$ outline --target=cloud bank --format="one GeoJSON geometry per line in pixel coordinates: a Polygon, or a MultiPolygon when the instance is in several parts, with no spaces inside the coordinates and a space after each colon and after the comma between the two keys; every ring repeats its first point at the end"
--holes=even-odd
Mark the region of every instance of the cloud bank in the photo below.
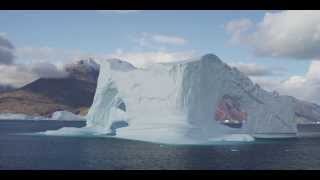
{"type": "Polygon", "coordinates": [[[253,48],[255,55],[265,57],[281,57],[299,59],[304,59],[308,60],[313,59],[320,59],[320,11],[280,11],[282,12],[266,13],[261,21],[255,23],[249,19],[239,19],[228,22],[225,26],[227,32],[231,34],[231,40],[245,44],[253,48]]]}
{"type": "MultiPolygon", "coordinates": [[[[69,50],[46,47],[31,47],[33,46],[15,48],[9,40],[1,36],[0,43],[0,47],[3,51],[0,50],[0,57],[7,57],[0,59],[0,71],[1,73],[0,84],[8,84],[16,87],[20,87],[40,78],[60,78],[67,77],[68,73],[64,70],[64,66],[69,63],[82,59],[93,58],[97,60],[116,58],[128,61],[137,67],[143,67],[150,63],[157,62],[169,62],[186,59],[193,57],[195,51],[183,51],[175,52],[164,50],[134,51],[125,51],[119,49],[111,53],[89,53],[77,50],[69,50]],[[10,56],[6,55],[9,53],[10,56]],[[17,57],[17,59],[13,58],[17,57]]],[[[148,41],[152,41],[152,43],[167,44],[180,44],[185,43],[185,40],[178,37],[171,36],[157,35],[153,34],[148,37],[148,41]]]]}
{"type": "Polygon", "coordinates": [[[27,65],[22,64],[8,65],[0,65],[1,78],[0,79],[0,84],[4,84],[9,85],[16,87],[20,87],[40,78],[60,78],[67,77],[68,73],[54,65],[54,64],[43,62],[44,63],[39,63],[27,65]]]}
{"type": "Polygon", "coordinates": [[[236,19],[226,23],[225,28],[227,33],[230,34],[230,39],[232,43],[238,43],[242,45],[246,45],[252,48],[254,55],[261,57],[266,57],[283,58],[298,60],[312,61],[306,74],[301,76],[294,75],[284,80],[279,80],[279,77],[270,77],[270,71],[253,65],[238,65],[239,69],[251,77],[252,80],[269,90],[275,90],[284,95],[290,95],[305,100],[317,103],[320,103],[320,50],[320,11],[277,11],[279,12],[265,13],[262,19],[255,22],[248,18],[236,19]]]}
{"type": "Polygon", "coordinates": [[[275,74],[275,70],[264,66],[253,63],[231,63],[230,66],[235,67],[240,71],[247,75],[248,76],[270,76],[275,74]]]}
{"type": "Polygon", "coordinates": [[[306,74],[300,76],[296,75],[291,76],[285,80],[281,80],[277,78],[269,76],[252,76],[250,77],[254,82],[259,84],[263,88],[270,91],[278,91],[280,94],[293,96],[299,99],[308,101],[320,104],[320,61],[312,61],[306,74]]]}
{"type": "Polygon", "coordinates": [[[143,32],[145,33],[141,33],[141,35],[135,40],[138,44],[139,45],[143,47],[153,47],[159,45],[174,45],[179,46],[184,45],[188,42],[187,41],[185,38],[177,36],[167,35],[161,34],[149,33],[143,32]]]}
{"type": "Polygon", "coordinates": [[[181,51],[177,52],[163,51],[157,51],[137,52],[125,52],[121,50],[119,50],[114,53],[103,56],[99,59],[118,58],[129,62],[132,64],[137,67],[144,67],[151,63],[164,63],[178,61],[182,60],[189,59],[195,56],[195,51],[181,51]]]}
{"type": "Polygon", "coordinates": [[[7,64],[5,65],[12,64],[14,61],[14,48],[13,44],[5,37],[6,36],[0,35],[0,64],[7,64]]]}

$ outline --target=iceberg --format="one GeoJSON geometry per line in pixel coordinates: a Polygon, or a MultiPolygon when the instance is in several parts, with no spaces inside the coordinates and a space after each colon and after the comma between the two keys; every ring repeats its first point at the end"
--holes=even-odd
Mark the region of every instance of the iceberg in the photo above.
{"type": "Polygon", "coordinates": [[[41,116],[34,116],[18,113],[0,113],[0,120],[49,120],[49,118],[41,116]]]}
{"type": "Polygon", "coordinates": [[[51,120],[73,120],[84,121],[85,119],[85,117],[78,115],[75,114],[71,112],[65,111],[57,111],[53,113],[51,117],[51,120]]]}
{"type": "Polygon", "coordinates": [[[78,115],[71,113],[73,112],[63,111],[57,111],[53,113],[50,118],[42,116],[35,116],[18,113],[0,113],[0,120],[76,120],[81,121],[86,120],[85,117],[78,115]]]}
{"type": "Polygon", "coordinates": [[[179,62],[150,64],[144,68],[137,68],[129,63],[117,59],[113,59],[100,62],[100,73],[98,79],[98,83],[93,103],[86,117],[87,121],[86,129],[92,130],[98,134],[111,134],[115,137],[162,143],[182,144],[205,143],[214,140],[251,141],[255,135],[270,135],[274,138],[283,134],[296,136],[297,128],[294,99],[289,96],[282,96],[264,90],[235,68],[230,67],[219,59],[216,55],[209,54],[198,58],[179,62]],[[240,128],[233,128],[225,125],[226,120],[244,123],[240,128]],[[124,122],[125,126],[117,127],[113,125],[120,122],[124,122]]]}

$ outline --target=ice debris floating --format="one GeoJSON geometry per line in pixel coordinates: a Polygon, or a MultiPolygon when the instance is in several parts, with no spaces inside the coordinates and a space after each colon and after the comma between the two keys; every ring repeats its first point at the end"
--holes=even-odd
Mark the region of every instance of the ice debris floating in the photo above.
{"type": "Polygon", "coordinates": [[[100,72],[96,91],[93,103],[86,117],[87,123],[85,129],[96,134],[108,134],[114,137],[162,143],[179,144],[188,144],[207,143],[211,141],[253,141],[256,133],[276,135],[285,133],[295,136],[297,131],[294,110],[294,99],[289,96],[281,96],[264,90],[235,68],[230,67],[213,54],[209,54],[199,58],[190,60],[170,63],[160,63],[150,64],[144,68],[137,68],[127,62],[116,59],[100,61],[100,72]],[[220,122],[217,116],[224,121],[227,117],[246,121],[240,128],[232,128],[220,122]],[[226,97],[231,100],[236,99],[228,109],[228,102],[221,107],[221,102],[225,101],[226,97]],[[227,109],[227,115],[217,115],[217,111],[227,109]]]}

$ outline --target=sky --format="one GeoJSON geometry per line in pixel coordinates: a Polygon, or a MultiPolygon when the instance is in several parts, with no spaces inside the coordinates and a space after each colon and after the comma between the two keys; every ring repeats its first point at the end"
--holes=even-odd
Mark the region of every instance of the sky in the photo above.
{"type": "Polygon", "coordinates": [[[80,59],[91,57],[98,59],[118,58],[128,61],[136,66],[141,67],[149,63],[158,62],[169,62],[197,57],[210,53],[216,54],[224,62],[239,69],[262,87],[270,91],[275,90],[285,95],[291,95],[304,100],[320,103],[320,63],[320,11],[206,11],[189,11],[120,10],[78,11],[0,11],[0,84],[20,87],[40,77],[51,77],[58,78],[67,76],[63,69],[64,65],[80,59]]]}

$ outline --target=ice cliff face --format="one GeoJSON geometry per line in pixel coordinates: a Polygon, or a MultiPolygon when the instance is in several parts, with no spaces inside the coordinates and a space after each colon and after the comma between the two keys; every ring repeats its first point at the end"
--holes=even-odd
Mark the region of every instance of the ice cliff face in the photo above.
{"type": "Polygon", "coordinates": [[[316,104],[304,101],[298,100],[296,98],[295,103],[295,113],[298,123],[304,124],[320,122],[320,106],[316,104]]]}
{"type": "Polygon", "coordinates": [[[208,54],[196,60],[185,61],[173,63],[152,64],[143,69],[136,68],[129,63],[115,59],[101,62],[97,88],[93,103],[86,118],[88,128],[94,128],[103,133],[109,133],[114,132],[114,124],[118,122],[126,122],[126,127],[116,129],[116,136],[134,139],[161,142],[170,142],[195,141],[199,142],[217,138],[226,134],[243,133],[252,135],[261,134],[293,134],[297,133],[295,118],[295,106],[293,97],[279,95],[265,91],[236,69],[231,68],[214,55],[208,54]],[[237,130],[227,127],[218,122],[216,115],[220,105],[226,96],[230,98],[241,110],[231,111],[227,113],[239,113],[229,117],[245,118],[245,124],[241,129],[237,130]]]}

